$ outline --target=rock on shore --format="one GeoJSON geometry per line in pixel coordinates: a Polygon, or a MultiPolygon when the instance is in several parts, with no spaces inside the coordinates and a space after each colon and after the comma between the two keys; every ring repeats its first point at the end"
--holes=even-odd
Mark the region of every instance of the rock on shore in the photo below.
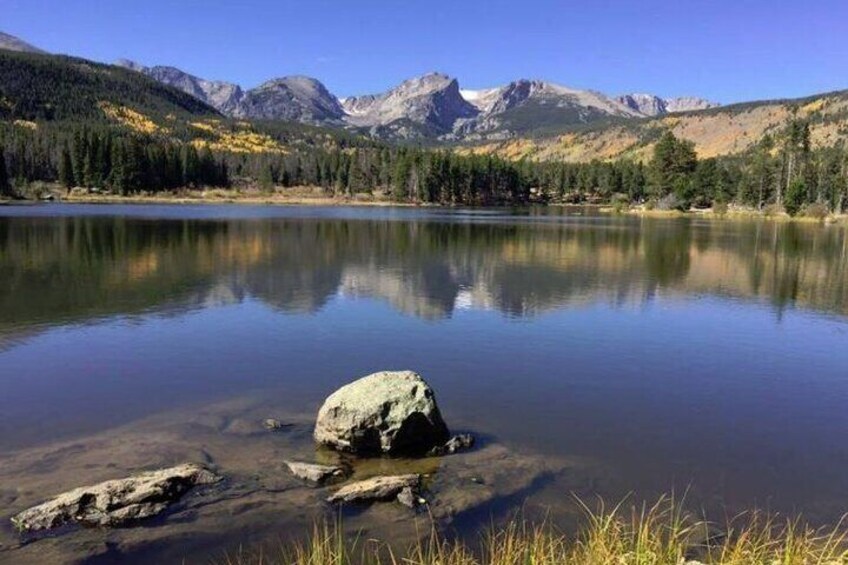
{"type": "Polygon", "coordinates": [[[131,521],[157,515],[179,499],[194,486],[215,483],[221,478],[203,466],[187,463],[170,468],[147,472],[129,478],[112,480],[71,490],[41,504],[21,512],[11,519],[15,527],[24,531],[36,531],[50,529],[72,522],[90,526],[119,526],[131,521]]]}
{"type": "Polygon", "coordinates": [[[444,445],[449,438],[449,432],[436,403],[434,392],[421,376],[411,371],[386,371],[372,374],[342,387],[328,397],[319,411],[314,436],[316,441],[339,450],[362,454],[386,453],[391,454],[425,453],[432,448],[444,445]]]}
{"type": "Polygon", "coordinates": [[[434,447],[428,452],[428,455],[433,456],[440,456],[450,454],[454,454],[460,451],[471,449],[474,445],[475,441],[473,435],[465,433],[454,436],[443,445],[434,447]]]}
{"type": "Polygon", "coordinates": [[[414,506],[418,498],[418,490],[420,486],[420,474],[408,474],[392,476],[380,476],[346,485],[327,498],[329,503],[350,503],[380,501],[397,499],[407,506],[414,506]]]}
{"type": "Polygon", "coordinates": [[[345,477],[348,473],[343,467],[324,465],[288,460],[284,462],[293,475],[301,479],[315,483],[322,484],[331,479],[336,479],[345,477]]]}

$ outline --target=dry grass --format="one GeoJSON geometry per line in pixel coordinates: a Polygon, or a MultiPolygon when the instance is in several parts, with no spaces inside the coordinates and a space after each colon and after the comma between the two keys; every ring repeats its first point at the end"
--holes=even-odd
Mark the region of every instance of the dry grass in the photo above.
{"type": "Polygon", "coordinates": [[[594,508],[580,502],[586,516],[585,526],[572,538],[549,524],[534,525],[519,519],[484,534],[481,546],[475,550],[460,542],[447,541],[435,531],[402,554],[378,540],[346,539],[342,527],[326,524],[317,525],[306,542],[281,548],[276,555],[248,555],[242,552],[224,559],[224,565],[520,565],[679,565],[696,562],[730,565],[827,565],[848,564],[847,531],[842,522],[832,529],[813,529],[796,520],[783,520],[757,513],[737,517],[728,523],[722,535],[710,537],[713,527],[685,512],[682,504],[671,497],[664,497],[652,506],[618,505],[608,509],[601,504],[594,508]]]}

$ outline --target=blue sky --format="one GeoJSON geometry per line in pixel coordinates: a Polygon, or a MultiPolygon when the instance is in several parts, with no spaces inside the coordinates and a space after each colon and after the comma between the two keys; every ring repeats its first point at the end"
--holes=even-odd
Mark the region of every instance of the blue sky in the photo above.
{"type": "Polygon", "coordinates": [[[724,103],[765,98],[790,97],[848,88],[848,0],[811,0],[787,3],[782,0],[566,1],[541,0],[429,1],[408,0],[304,1],[244,0],[236,3],[217,0],[0,0],[0,29],[50,51],[67,53],[107,62],[123,56],[147,64],[171,64],[203,77],[228,80],[250,87],[272,77],[301,73],[321,79],[337,96],[381,91],[409,77],[436,70],[456,76],[464,88],[486,88],[520,78],[540,78],[576,87],[597,89],[607,93],[651,92],[666,96],[699,95],[724,103]]]}

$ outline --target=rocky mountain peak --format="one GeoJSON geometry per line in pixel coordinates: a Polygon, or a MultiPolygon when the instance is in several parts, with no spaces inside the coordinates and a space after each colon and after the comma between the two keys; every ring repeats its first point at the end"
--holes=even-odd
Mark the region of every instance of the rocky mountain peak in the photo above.
{"type": "Polygon", "coordinates": [[[114,65],[121,67],[138,72],[146,72],[148,68],[140,63],[128,59],[122,58],[115,61],[114,65]]]}
{"type": "Polygon", "coordinates": [[[597,91],[576,89],[539,79],[519,79],[504,86],[482,90],[462,90],[463,97],[477,108],[480,113],[474,120],[461,123],[458,135],[465,137],[495,136],[501,138],[544,127],[565,127],[611,117],[629,117],[640,116],[639,112],[597,91]]]}
{"type": "Polygon", "coordinates": [[[313,123],[340,121],[345,115],[345,111],[338,99],[330,93],[320,81],[310,77],[297,75],[272,79],[247,92],[233,115],[250,118],[292,120],[313,123]]]}
{"type": "Polygon", "coordinates": [[[664,100],[657,96],[649,94],[638,93],[624,95],[617,97],[617,101],[629,108],[637,112],[646,116],[654,116],[661,115],[666,113],[666,105],[664,100]]]}
{"type": "Polygon", "coordinates": [[[718,104],[696,97],[664,98],[651,94],[637,93],[619,96],[617,100],[621,103],[645,116],[653,117],[663,115],[670,113],[690,111],[706,109],[718,106],[718,104]]]}
{"type": "Polygon", "coordinates": [[[397,95],[421,95],[449,88],[456,86],[458,90],[458,82],[453,78],[445,74],[435,72],[431,72],[424,75],[405,80],[401,84],[394,88],[391,92],[397,95]]]}
{"type": "Polygon", "coordinates": [[[383,94],[346,98],[342,102],[352,124],[370,127],[377,126],[386,126],[395,122],[407,121],[427,130],[443,134],[452,131],[457,121],[472,118],[478,114],[479,110],[461,96],[457,79],[444,74],[434,72],[407,80],[383,94]]]}
{"type": "Polygon", "coordinates": [[[22,52],[45,54],[46,52],[12,35],[0,31],[0,49],[22,52]]]}
{"type": "Polygon", "coordinates": [[[665,99],[667,111],[671,113],[676,112],[682,112],[707,109],[720,106],[720,104],[697,97],[679,97],[677,98],[665,99]]]}

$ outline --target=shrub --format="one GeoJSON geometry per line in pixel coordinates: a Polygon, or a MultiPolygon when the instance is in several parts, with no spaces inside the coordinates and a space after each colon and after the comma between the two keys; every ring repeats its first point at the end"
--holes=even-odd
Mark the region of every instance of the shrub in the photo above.
{"type": "Polygon", "coordinates": [[[799,178],[791,182],[787,188],[784,197],[784,206],[787,213],[791,216],[795,216],[800,212],[807,195],[807,189],[806,184],[803,179],[799,178]]]}
{"type": "Polygon", "coordinates": [[[814,203],[807,205],[804,209],[803,214],[804,216],[821,220],[825,219],[829,215],[829,210],[827,206],[821,203],[814,203]]]}
{"type": "Polygon", "coordinates": [[[728,210],[728,203],[721,201],[714,202],[712,207],[713,213],[719,216],[723,216],[727,214],[728,210]]]}
{"type": "Polygon", "coordinates": [[[630,201],[627,195],[621,194],[620,193],[614,195],[611,202],[614,213],[618,214],[622,214],[630,208],[630,201]]]}
{"type": "Polygon", "coordinates": [[[771,217],[779,215],[783,212],[782,208],[776,204],[772,204],[765,206],[762,210],[763,215],[767,217],[771,217]]]}
{"type": "Polygon", "coordinates": [[[675,193],[669,193],[658,201],[656,206],[658,210],[668,211],[673,210],[680,210],[684,204],[681,201],[675,193]]]}

